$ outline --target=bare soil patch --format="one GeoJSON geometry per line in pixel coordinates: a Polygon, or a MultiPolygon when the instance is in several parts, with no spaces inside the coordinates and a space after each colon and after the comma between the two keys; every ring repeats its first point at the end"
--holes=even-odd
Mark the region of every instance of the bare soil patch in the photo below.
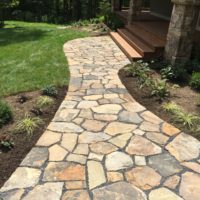
{"type": "MultiPolygon", "coordinates": [[[[119,76],[122,82],[125,86],[134,99],[144,106],[153,113],[160,117],[162,119],[174,125],[184,132],[192,135],[195,137],[200,140],[200,132],[199,134],[195,134],[187,128],[173,120],[173,115],[164,111],[162,108],[163,102],[158,101],[158,99],[154,97],[150,96],[150,89],[146,87],[139,89],[140,86],[137,77],[132,77],[128,76],[124,69],[119,70],[119,76]]],[[[176,89],[170,89],[171,97],[165,101],[172,101],[182,107],[185,111],[189,113],[193,113],[197,115],[200,115],[200,108],[198,100],[199,96],[199,95],[196,91],[192,90],[189,86],[183,85],[176,89]]],[[[160,76],[157,74],[153,75],[156,76],[160,76]]]]}

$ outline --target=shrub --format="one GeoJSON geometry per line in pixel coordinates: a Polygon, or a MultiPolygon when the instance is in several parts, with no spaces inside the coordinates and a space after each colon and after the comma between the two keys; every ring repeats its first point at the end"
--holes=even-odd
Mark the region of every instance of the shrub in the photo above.
{"type": "Polygon", "coordinates": [[[165,80],[161,80],[157,79],[153,81],[151,86],[152,88],[151,95],[154,96],[158,97],[161,100],[165,98],[170,96],[169,86],[167,85],[167,81],[165,80]]]}
{"type": "Polygon", "coordinates": [[[5,102],[1,100],[0,101],[0,128],[5,124],[9,122],[12,118],[12,113],[11,109],[6,102],[5,102]]]}
{"type": "Polygon", "coordinates": [[[54,100],[51,98],[47,96],[42,96],[38,98],[36,104],[36,105],[38,109],[42,109],[50,106],[54,104],[54,100]]]}
{"type": "Polygon", "coordinates": [[[29,137],[31,137],[36,128],[37,128],[44,123],[43,122],[39,117],[31,117],[30,115],[26,114],[24,118],[25,119],[23,119],[19,121],[18,122],[16,128],[16,132],[19,133],[24,133],[29,137]]]}
{"type": "Polygon", "coordinates": [[[191,74],[194,72],[200,72],[200,60],[195,59],[190,61],[186,64],[187,67],[187,71],[191,74]]]}
{"type": "Polygon", "coordinates": [[[200,121],[200,117],[192,114],[190,114],[183,112],[179,112],[176,117],[176,121],[183,124],[183,125],[188,127],[189,129],[193,129],[195,125],[196,127],[197,123],[198,125],[200,121]]]}
{"type": "Polygon", "coordinates": [[[188,75],[187,71],[184,66],[180,65],[177,65],[175,66],[170,65],[166,67],[162,69],[161,68],[160,74],[161,72],[161,77],[164,79],[166,79],[178,82],[184,82],[188,79],[188,75]]]}
{"type": "Polygon", "coordinates": [[[191,82],[190,80],[190,85],[192,88],[197,90],[200,91],[200,72],[194,72],[192,75],[191,82]]]}
{"type": "Polygon", "coordinates": [[[119,27],[120,28],[124,27],[124,23],[116,14],[112,13],[108,13],[105,17],[105,22],[109,28],[116,31],[119,27]]]}
{"type": "Polygon", "coordinates": [[[12,149],[14,147],[14,143],[12,139],[9,135],[7,135],[3,134],[5,135],[0,135],[0,147],[2,147],[8,149],[12,149]]]}
{"type": "Polygon", "coordinates": [[[42,94],[48,96],[53,97],[57,97],[58,92],[55,86],[53,85],[48,85],[42,89],[42,94]]]}

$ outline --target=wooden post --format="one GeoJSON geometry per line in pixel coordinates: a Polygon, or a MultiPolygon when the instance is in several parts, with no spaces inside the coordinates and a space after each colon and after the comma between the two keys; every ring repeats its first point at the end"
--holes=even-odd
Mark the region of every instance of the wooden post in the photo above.
{"type": "Polygon", "coordinates": [[[142,7],[142,2],[144,1],[140,0],[130,0],[129,6],[128,19],[128,25],[131,25],[134,19],[136,19],[136,17],[140,14],[142,7]]]}
{"type": "Polygon", "coordinates": [[[120,11],[121,9],[120,0],[111,0],[111,10],[112,12],[116,11],[120,11]]]}

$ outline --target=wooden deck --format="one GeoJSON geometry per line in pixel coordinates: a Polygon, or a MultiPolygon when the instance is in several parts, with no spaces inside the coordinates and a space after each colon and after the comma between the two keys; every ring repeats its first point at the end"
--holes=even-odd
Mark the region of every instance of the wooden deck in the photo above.
{"type": "MultiPolygon", "coordinates": [[[[112,33],[111,36],[118,45],[124,52],[127,55],[126,49],[124,43],[124,41],[129,44],[129,48],[128,51],[130,52],[132,47],[132,51],[136,51],[141,57],[146,59],[150,59],[162,56],[165,45],[169,26],[169,22],[167,21],[151,15],[148,11],[146,11],[141,13],[141,14],[137,19],[132,22],[132,25],[128,25],[125,23],[126,24],[124,28],[120,29],[118,29],[117,33],[118,35],[114,34],[115,38],[114,39],[112,33]],[[118,37],[119,41],[117,39],[118,37]]],[[[127,22],[128,12],[128,11],[123,10],[125,11],[117,12],[117,13],[120,18],[125,22],[127,22]]],[[[136,58],[132,57],[132,60],[136,59],[139,57],[137,55],[136,58]]],[[[127,57],[131,58],[132,54],[127,57]]]]}

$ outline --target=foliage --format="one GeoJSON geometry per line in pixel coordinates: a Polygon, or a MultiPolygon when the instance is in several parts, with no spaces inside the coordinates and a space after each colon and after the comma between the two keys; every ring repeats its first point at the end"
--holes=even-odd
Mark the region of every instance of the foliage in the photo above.
{"type": "Polygon", "coordinates": [[[0,128],[7,123],[12,119],[12,113],[11,109],[7,103],[1,100],[0,101],[0,128]]]}
{"type": "Polygon", "coordinates": [[[53,85],[49,85],[45,86],[42,90],[42,94],[48,96],[53,97],[57,97],[58,92],[55,86],[53,85]]]}
{"type": "Polygon", "coordinates": [[[38,109],[42,109],[50,106],[54,104],[54,100],[51,98],[47,96],[40,96],[37,101],[36,105],[38,109]]]}
{"type": "Polygon", "coordinates": [[[124,27],[124,23],[116,14],[112,13],[108,13],[105,17],[105,22],[108,27],[112,30],[116,30],[115,31],[119,28],[120,28],[124,27]]]}
{"type": "Polygon", "coordinates": [[[200,72],[200,57],[198,61],[198,59],[196,59],[191,60],[186,64],[188,72],[192,74],[194,72],[200,72]]]}
{"type": "Polygon", "coordinates": [[[179,106],[176,103],[172,102],[168,102],[170,103],[166,103],[161,107],[167,112],[171,112],[169,113],[173,114],[174,118],[175,121],[182,124],[184,126],[195,132],[199,132],[198,131],[200,124],[200,117],[196,115],[188,113],[187,113],[179,106]]]}
{"type": "Polygon", "coordinates": [[[14,21],[6,21],[5,29],[0,30],[0,76],[1,74],[0,83],[0,96],[5,96],[12,94],[16,94],[20,92],[39,90],[43,88],[44,86],[53,84],[57,86],[63,86],[68,84],[69,78],[69,71],[65,56],[63,53],[63,44],[68,41],[74,39],[88,36],[89,33],[70,29],[58,29],[57,25],[42,23],[30,23],[14,21]]]}
{"type": "Polygon", "coordinates": [[[192,75],[191,82],[190,80],[190,85],[192,88],[197,90],[200,91],[200,72],[194,72],[192,75]]]}
{"type": "Polygon", "coordinates": [[[195,44],[194,46],[193,44],[192,57],[191,55],[192,59],[192,60],[196,60],[200,61],[200,45],[199,44],[195,44]]]}
{"type": "Polygon", "coordinates": [[[36,128],[37,128],[44,123],[43,122],[39,117],[31,117],[30,115],[26,114],[24,118],[21,120],[17,122],[16,131],[18,133],[25,133],[28,137],[32,137],[33,134],[36,128]]]}
{"type": "Polygon", "coordinates": [[[198,122],[200,122],[200,117],[192,114],[189,114],[184,112],[181,112],[177,113],[176,117],[176,121],[183,124],[183,125],[188,127],[189,129],[193,129],[195,125],[199,124],[200,125],[198,122]]]}
{"type": "Polygon", "coordinates": [[[188,76],[187,71],[184,66],[180,65],[174,65],[176,66],[169,65],[168,66],[162,69],[161,68],[160,74],[161,72],[161,77],[164,79],[166,79],[178,82],[185,82],[187,80],[188,76]]]}
{"type": "Polygon", "coordinates": [[[105,16],[109,14],[111,10],[111,5],[109,1],[107,0],[102,0],[100,3],[100,4],[99,8],[100,12],[99,14],[103,16],[105,16]]]}
{"type": "Polygon", "coordinates": [[[173,102],[170,102],[163,104],[162,109],[163,107],[164,111],[169,112],[173,114],[175,114],[181,112],[182,109],[175,103],[173,102]]]}
{"type": "Polygon", "coordinates": [[[3,134],[5,135],[0,135],[0,147],[2,147],[6,149],[12,149],[14,147],[14,143],[12,139],[9,135],[7,135],[3,134]]]}
{"type": "Polygon", "coordinates": [[[141,75],[146,74],[150,72],[150,68],[148,67],[148,63],[146,63],[141,60],[136,62],[135,62],[126,66],[125,69],[125,71],[129,73],[132,76],[136,76],[140,77],[141,75]]]}
{"type": "Polygon", "coordinates": [[[170,96],[169,85],[168,87],[167,80],[165,79],[163,80],[157,79],[153,81],[151,87],[152,88],[151,91],[151,95],[154,96],[158,97],[161,100],[165,98],[170,96]]]}

